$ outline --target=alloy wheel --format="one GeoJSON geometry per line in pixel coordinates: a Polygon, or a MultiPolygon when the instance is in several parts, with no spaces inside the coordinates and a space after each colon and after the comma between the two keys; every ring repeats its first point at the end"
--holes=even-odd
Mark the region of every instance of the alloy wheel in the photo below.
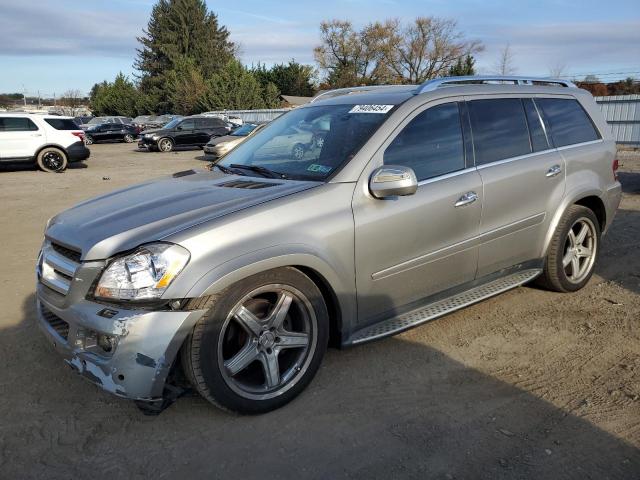
{"type": "Polygon", "coordinates": [[[565,244],[562,263],[567,279],[572,283],[578,284],[585,279],[590,273],[595,261],[597,250],[597,238],[595,226],[590,219],[582,217],[577,220],[569,230],[565,244]]]}
{"type": "Polygon", "coordinates": [[[293,149],[292,154],[293,158],[297,160],[301,160],[304,156],[304,148],[300,145],[295,145],[293,149]]]}
{"type": "Polygon", "coordinates": [[[160,151],[164,152],[168,152],[172,150],[172,144],[171,140],[167,139],[163,139],[158,143],[158,147],[160,151]]]}
{"type": "Polygon", "coordinates": [[[227,385],[236,393],[245,398],[256,400],[264,400],[280,395],[292,387],[305,373],[313,356],[317,342],[317,320],[311,303],[300,291],[288,285],[275,284],[262,287],[251,292],[236,304],[223,325],[219,339],[218,358],[218,366],[227,385]]]}
{"type": "Polygon", "coordinates": [[[59,170],[63,166],[64,160],[61,154],[55,151],[50,151],[46,153],[42,158],[42,162],[45,167],[50,170],[55,171],[59,170]]]}

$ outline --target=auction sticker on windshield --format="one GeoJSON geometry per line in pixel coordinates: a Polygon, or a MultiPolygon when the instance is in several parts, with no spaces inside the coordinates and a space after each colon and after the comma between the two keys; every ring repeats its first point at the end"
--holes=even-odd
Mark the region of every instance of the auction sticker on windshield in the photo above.
{"type": "Polygon", "coordinates": [[[348,113],[371,113],[384,114],[390,111],[394,106],[392,105],[355,105],[348,113]]]}

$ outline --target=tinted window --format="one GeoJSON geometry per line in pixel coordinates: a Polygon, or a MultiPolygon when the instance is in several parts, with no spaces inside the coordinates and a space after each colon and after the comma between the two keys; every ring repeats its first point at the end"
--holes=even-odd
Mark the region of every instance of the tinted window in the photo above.
{"type": "Polygon", "coordinates": [[[226,125],[224,121],[218,118],[213,117],[215,118],[210,118],[198,119],[197,123],[199,128],[210,128],[223,127],[226,125]]]}
{"type": "Polygon", "coordinates": [[[587,114],[577,100],[569,99],[557,99],[542,98],[536,99],[536,103],[542,110],[544,115],[550,126],[552,140],[555,146],[559,147],[596,140],[600,138],[599,134],[596,130],[587,114]]]}
{"type": "Polygon", "coordinates": [[[532,99],[528,98],[523,100],[523,104],[525,109],[529,130],[531,137],[531,141],[534,152],[546,150],[549,146],[545,132],[543,128],[542,120],[534,104],[532,99]]]}
{"type": "Polygon", "coordinates": [[[195,127],[195,122],[192,118],[191,120],[187,120],[180,123],[179,127],[180,127],[184,130],[194,129],[195,127]]]}
{"type": "Polygon", "coordinates": [[[531,153],[530,139],[522,103],[520,99],[489,99],[469,101],[469,108],[473,136],[476,164],[483,164],[531,153]]]}
{"type": "Polygon", "coordinates": [[[38,127],[29,119],[25,117],[4,117],[0,119],[0,131],[37,131],[38,127]]]}
{"type": "Polygon", "coordinates": [[[58,130],[80,130],[80,129],[73,119],[67,119],[49,118],[44,120],[55,129],[58,130]]]}
{"type": "Polygon", "coordinates": [[[416,116],[396,137],[384,153],[384,164],[408,166],[414,170],[419,181],[463,169],[465,164],[463,140],[458,105],[457,103],[447,103],[429,109],[416,116]]]}

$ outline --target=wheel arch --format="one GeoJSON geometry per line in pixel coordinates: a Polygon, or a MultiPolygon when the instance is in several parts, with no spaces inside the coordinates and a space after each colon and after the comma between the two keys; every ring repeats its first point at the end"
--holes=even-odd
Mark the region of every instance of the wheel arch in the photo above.
{"type": "Polygon", "coordinates": [[[60,150],[66,155],[68,160],[68,153],[67,149],[59,144],[52,143],[48,143],[41,146],[37,149],[35,154],[33,158],[35,162],[36,161],[38,156],[44,149],[49,148],[56,148],[60,150]]]}
{"type": "Polygon", "coordinates": [[[596,189],[580,192],[578,192],[565,196],[564,200],[553,216],[546,234],[541,258],[545,258],[554,233],[561,219],[569,207],[573,205],[581,205],[593,211],[596,216],[601,230],[604,231],[607,220],[605,203],[602,198],[602,192],[596,189]]]}

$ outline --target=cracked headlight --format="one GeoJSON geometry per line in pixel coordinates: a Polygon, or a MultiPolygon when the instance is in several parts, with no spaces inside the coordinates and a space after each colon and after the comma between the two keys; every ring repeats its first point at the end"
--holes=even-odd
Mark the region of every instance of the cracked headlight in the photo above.
{"type": "Polygon", "coordinates": [[[94,291],[97,298],[124,300],[151,300],[160,298],[174,279],[179,274],[189,261],[190,253],[184,248],[178,245],[166,243],[155,243],[142,246],[132,253],[116,258],[111,262],[103,273],[94,291]]]}

